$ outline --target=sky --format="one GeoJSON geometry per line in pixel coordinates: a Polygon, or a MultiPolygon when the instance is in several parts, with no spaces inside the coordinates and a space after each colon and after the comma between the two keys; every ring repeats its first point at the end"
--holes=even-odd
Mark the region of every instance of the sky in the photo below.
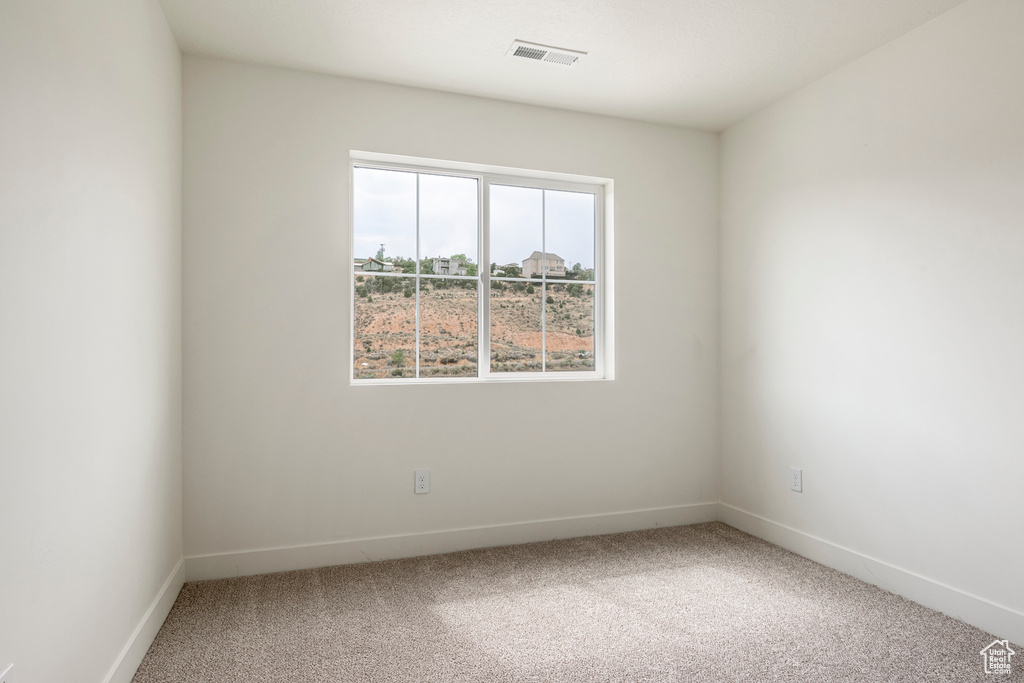
{"type": "MultiPolygon", "coordinates": [[[[542,239],[546,239],[546,251],[565,259],[567,269],[579,261],[586,269],[594,266],[594,198],[592,194],[498,185],[491,185],[491,263],[520,263],[534,252],[542,250],[542,239]]],[[[383,242],[386,257],[414,258],[416,253],[417,173],[356,167],[354,177],[355,259],[374,256],[383,242]]],[[[477,217],[477,179],[420,173],[419,178],[419,197],[421,258],[466,254],[474,262],[478,262],[477,217]]]]}

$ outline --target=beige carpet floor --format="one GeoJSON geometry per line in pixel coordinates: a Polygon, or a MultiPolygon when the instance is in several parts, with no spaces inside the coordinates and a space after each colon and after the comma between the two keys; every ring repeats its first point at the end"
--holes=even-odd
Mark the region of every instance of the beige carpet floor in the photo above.
{"type": "Polygon", "coordinates": [[[186,584],[134,679],[134,683],[404,681],[1020,681],[1024,670],[1024,648],[1014,647],[1022,659],[1010,676],[984,675],[980,652],[995,636],[718,523],[462,552],[426,557],[186,584]]]}

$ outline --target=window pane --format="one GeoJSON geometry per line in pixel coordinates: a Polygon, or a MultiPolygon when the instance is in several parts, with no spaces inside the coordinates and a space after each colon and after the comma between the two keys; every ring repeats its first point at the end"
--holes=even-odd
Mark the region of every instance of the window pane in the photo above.
{"type": "Polygon", "coordinates": [[[367,168],[376,162],[358,162],[353,167],[353,259],[345,266],[353,270],[353,375],[355,380],[426,379],[451,378],[460,382],[480,375],[480,358],[487,359],[490,375],[515,379],[512,374],[571,371],[597,374],[596,335],[597,253],[601,251],[597,226],[599,186],[585,182],[542,190],[547,183],[531,176],[495,176],[425,167],[419,170],[367,168]],[[479,314],[485,313],[491,329],[479,329],[479,314]],[[478,276],[491,273],[489,292],[478,276]],[[487,197],[488,214],[480,214],[482,197],[487,197]],[[489,263],[479,263],[486,243],[489,263]],[[491,345],[480,349],[479,338],[488,337],[491,345]]]}
{"type": "Polygon", "coordinates": [[[594,280],[595,248],[595,195],[587,193],[549,190],[545,194],[545,219],[547,256],[546,263],[548,277],[565,277],[578,280],[594,280]]]}
{"type": "Polygon", "coordinates": [[[356,379],[415,377],[415,278],[379,276],[356,274],[354,284],[355,309],[354,332],[354,375],[356,379]]]}
{"type": "Polygon", "coordinates": [[[490,370],[499,373],[512,372],[540,372],[542,368],[542,330],[541,325],[542,283],[535,282],[491,280],[490,309],[491,331],[490,370]]]}
{"type": "Polygon", "coordinates": [[[477,179],[425,174],[420,174],[420,240],[421,272],[442,275],[476,275],[478,224],[478,190],[477,179]]]}
{"type": "Polygon", "coordinates": [[[595,307],[594,284],[569,281],[547,284],[546,324],[546,370],[550,372],[559,371],[583,371],[594,370],[594,343],[595,307]]]}
{"type": "Polygon", "coordinates": [[[495,267],[491,274],[509,277],[529,277],[522,272],[524,264],[535,252],[539,256],[543,246],[542,239],[542,190],[502,185],[490,185],[490,258],[495,267]]]}
{"type": "MultiPolygon", "coordinates": [[[[413,267],[416,253],[416,174],[412,173],[377,169],[355,168],[353,172],[354,256],[356,263],[356,269],[369,271],[382,269],[381,265],[366,261],[372,258],[396,259],[400,256],[412,260],[408,265],[413,267]]],[[[401,267],[389,262],[389,268],[401,267]]]]}
{"type": "Polygon", "coordinates": [[[421,279],[420,292],[420,377],[452,377],[477,375],[478,335],[478,282],[472,279],[421,279]]]}

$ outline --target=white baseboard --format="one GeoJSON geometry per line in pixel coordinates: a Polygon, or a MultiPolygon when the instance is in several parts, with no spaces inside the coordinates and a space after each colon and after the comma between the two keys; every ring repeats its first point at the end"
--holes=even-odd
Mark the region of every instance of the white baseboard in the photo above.
{"type": "Polygon", "coordinates": [[[1024,643],[1024,614],[1003,606],[877,559],[721,502],[719,519],[724,523],[817,562],[833,568],[930,608],[944,613],[999,637],[1018,644],[1024,643]]]}
{"type": "Polygon", "coordinates": [[[184,559],[180,559],[175,566],[137,627],[118,657],[105,679],[103,683],[130,683],[143,659],[170,611],[184,583],[184,559]]]}
{"type": "Polygon", "coordinates": [[[499,525],[475,527],[424,533],[357,539],[330,543],[185,557],[185,574],[187,582],[305,569],[344,564],[436,554],[478,548],[508,545],[716,521],[719,513],[719,503],[706,503],[499,525]]]}

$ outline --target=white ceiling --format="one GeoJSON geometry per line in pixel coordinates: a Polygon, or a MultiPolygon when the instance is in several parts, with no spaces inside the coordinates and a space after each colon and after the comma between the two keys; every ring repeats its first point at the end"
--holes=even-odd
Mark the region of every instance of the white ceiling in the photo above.
{"type": "Polygon", "coordinates": [[[712,130],[722,130],[758,109],[951,9],[963,0],[160,0],[183,51],[259,63],[712,130]],[[503,56],[514,39],[589,52],[577,66],[566,68],[503,56]]]}

